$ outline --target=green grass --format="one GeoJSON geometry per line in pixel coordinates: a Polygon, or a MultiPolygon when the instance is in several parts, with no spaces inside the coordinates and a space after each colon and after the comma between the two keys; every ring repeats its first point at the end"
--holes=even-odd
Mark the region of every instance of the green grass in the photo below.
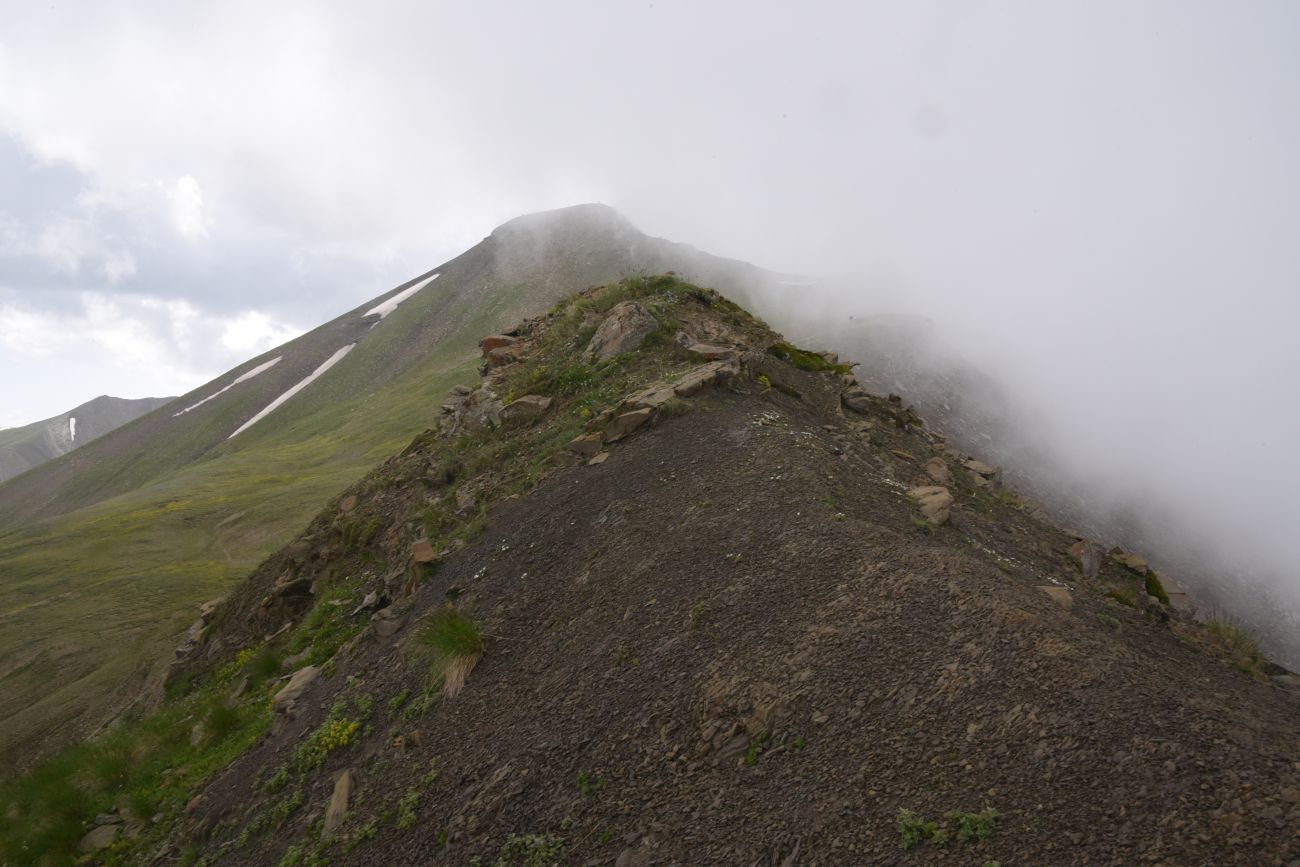
{"type": "MultiPolygon", "coordinates": [[[[478,298],[464,298],[445,312],[447,336],[411,368],[388,382],[366,382],[379,358],[437,303],[436,293],[417,293],[353,350],[346,371],[340,366],[248,431],[193,460],[200,444],[183,434],[133,457],[91,468],[63,495],[64,514],[0,530],[0,657],[17,662],[0,681],[7,715],[0,720],[0,766],[59,741],[62,726],[84,715],[103,714],[150,675],[150,661],[164,666],[200,603],[222,595],[268,555],[299,533],[331,498],[436,422],[437,400],[454,384],[474,381],[478,339],[515,321],[529,303],[520,286],[478,298]]],[[[251,411],[237,389],[213,405],[213,424],[233,427],[236,414],[251,411]]]]}

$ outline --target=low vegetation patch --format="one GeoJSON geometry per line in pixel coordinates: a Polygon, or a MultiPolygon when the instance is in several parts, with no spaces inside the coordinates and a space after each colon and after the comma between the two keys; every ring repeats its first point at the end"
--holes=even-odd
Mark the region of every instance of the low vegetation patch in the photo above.
{"type": "Polygon", "coordinates": [[[1149,570],[1144,578],[1145,588],[1147,594],[1157,599],[1163,604],[1168,605],[1170,601],[1169,597],[1157,573],[1153,570],[1149,570]]]}
{"type": "Polygon", "coordinates": [[[822,356],[816,353],[800,349],[786,342],[777,342],[768,349],[769,354],[799,369],[812,372],[832,372],[846,375],[852,370],[849,365],[833,363],[828,361],[822,356]]]}
{"type": "Polygon", "coordinates": [[[958,840],[964,842],[977,842],[985,840],[995,832],[1000,813],[991,807],[978,812],[953,811],[946,814],[944,823],[926,819],[914,811],[904,808],[899,810],[896,819],[896,826],[900,836],[900,848],[907,850],[923,843],[928,843],[938,848],[945,848],[951,840],[954,831],[958,840]]]}

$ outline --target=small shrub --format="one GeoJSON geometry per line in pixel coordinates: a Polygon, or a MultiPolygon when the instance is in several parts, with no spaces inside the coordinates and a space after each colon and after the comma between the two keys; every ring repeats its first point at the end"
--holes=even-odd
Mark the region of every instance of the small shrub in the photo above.
{"type": "Polygon", "coordinates": [[[462,690],[469,675],[483,654],[484,644],[480,629],[472,619],[448,605],[427,618],[416,633],[416,640],[421,647],[431,654],[436,678],[442,681],[444,695],[449,698],[455,697],[462,690]]]}
{"type": "Polygon", "coordinates": [[[946,835],[936,822],[926,820],[922,817],[909,809],[902,808],[898,812],[896,822],[898,831],[900,835],[900,848],[906,850],[912,848],[920,843],[933,840],[937,834],[943,834],[946,843],[946,835]]]}
{"type": "Polygon", "coordinates": [[[1114,630],[1118,630],[1121,626],[1120,621],[1111,615],[1103,613],[1100,613],[1096,616],[1099,622],[1109,629],[1114,630]]]}
{"type": "Polygon", "coordinates": [[[958,823],[958,836],[962,841],[979,840],[984,840],[993,833],[1000,815],[996,809],[987,808],[979,813],[971,813],[959,811],[949,814],[950,818],[955,819],[958,823]]]}

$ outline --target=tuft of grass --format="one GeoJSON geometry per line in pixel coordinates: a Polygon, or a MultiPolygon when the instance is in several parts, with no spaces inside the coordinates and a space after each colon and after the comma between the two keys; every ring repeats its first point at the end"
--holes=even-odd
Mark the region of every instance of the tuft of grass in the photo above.
{"type": "Polygon", "coordinates": [[[1110,630],[1118,630],[1121,626],[1120,621],[1111,615],[1103,613],[1099,613],[1097,616],[1098,621],[1110,630]]]}
{"type": "Polygon", "coordinates": [[[415,641],[432,656],[435,680],[441,680],[443,694],[448,698],[453,698],[462,691],[468,677],[484,653],[484,640],[478,625],[469,617],[449,604],[428,617],[415,632],[415,641]]]}
{"type": "Polygon", "coordinates": [[[1221,648],[1234,658],[1234,664],[1240,671],[1253,677],[1262,677],[1265,658],[1255,638],[1241,625],[1221,616],[1216,616],[1205,624],[1205,630],[1221,648]]]}
{"type": "Polygon", "coordinates": [[[218,699],[213,701],[208,710],[203,723],[204,733],[213,741],[220,741],[237,729],[240,723],[240,716],[238,708],[218,699]]]}
{"type": "Polygon", "coordinates": [[[935,531],[934,525],[920,516],[914,515],[910,519],[914,528],[926,535],[932,535],[935,531]]]}

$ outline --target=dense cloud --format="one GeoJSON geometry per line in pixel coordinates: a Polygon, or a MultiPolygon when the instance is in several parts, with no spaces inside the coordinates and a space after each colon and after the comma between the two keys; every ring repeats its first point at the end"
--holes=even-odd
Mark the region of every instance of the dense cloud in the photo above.
{"type": "Polygon", "coordinates": [[[1118,499],[1161,502],[1221,533],[1291,583],[1300,564],[1276,538],[1297,522],[1299,412],[1292,397],[1300,367],[1300,175],[1293,163],[1300,146],[1300,11],[1290,3],[1011,4],[655,3],[633,6],[595,2],[426,4],[7,4],[0,20],[0,364],[7,370],[1,425],[49,415],[103,391],[129,396],[187,389],[285,336],[359,303],[469,246],[498,223],[521,212],[598,199],[617,206],[645,230],[785,271],[819,275],[834,292],[798,298],[800,311],[821,310],[828,324],[851,313],[910,312],[931,317],[937,334],[1001,381],[1077,478],[1093,478],[1118,499]]]}

